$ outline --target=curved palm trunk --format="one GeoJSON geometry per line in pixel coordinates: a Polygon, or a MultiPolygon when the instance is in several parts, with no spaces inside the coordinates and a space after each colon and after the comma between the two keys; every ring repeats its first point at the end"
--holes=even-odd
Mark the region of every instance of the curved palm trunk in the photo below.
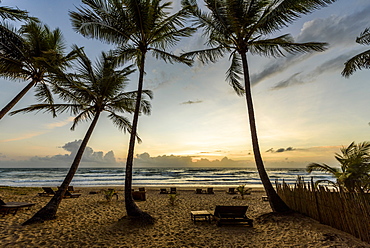
{"type": "Polygon", "coordinates": [[[6,115],[23,96],[37,83],[35,80],[33,80],[28,84],[7,104],[0,112],[0,119],[2,119],[4,115],[6,115]]]}
{"type": "Polygon", "coordinates": [[[142,98],[143,82],[144,72],[145,56],[144,52],[141,57],[139,72],[139,78],[136,101],[135,110],[133,118],[132,128],[130,136],[129,147],[126,164],[125,185],[125,204],[127,215],[133,217],[144,217],[148,220],[152,220],[152,217],[148,214],[142,211],[136,204],[133,199],[132,194],[132,177],[133,165],[134,151],[136,139],[137,130],[141,99],[142,98]]]}
{"type": "Polygon", "coordinates": [[[270,180],[265,169],[259,147],[256,125],[255,120],[253,103],[252,99],[251,88],[247,58],[246,53],[240,53],[242,58],[244,77],[245,81],[246,99],[249,119],[253,150],[256,165],[259,175],[268,197],[269,201],[271,207],[274,212],[286,212],[290,210],[289,208],[276,192],[272,185],[270,180]]]}
{"type": "Polygon", "coordinates": [[[56,218],[56,213],[59,206],[65,193],[77,170],[88,142],[90,138],[98,120],[101,112],[97,112],[83,140],[81,144],[73,162],[64,180],[56,193],[49,202],[32,217],[21,225],[27,225],[35,223],[39,223],[47,220],[51,220],[56,218]]]}

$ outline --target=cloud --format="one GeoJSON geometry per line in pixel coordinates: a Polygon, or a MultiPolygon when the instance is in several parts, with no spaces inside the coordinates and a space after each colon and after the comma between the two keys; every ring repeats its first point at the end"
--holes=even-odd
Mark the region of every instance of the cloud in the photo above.
{"type": "Polygon", "coordinates": [[[194,161],[192,156],[184,156],[168,155],[170,156],[164,155],[155,157],[151,157],[148,153],[143,153],[141,154],[137,154],[134,162],[135,166],[142,167],[178,167],[176,168],[183,167],[234,167],[245,166],[246,161],[237,161],[224,157],[224,159],[211,161],[207,159],[203,158],[194,161]]]}
{"type": "Polygon", "coordinates": [[[305,23],[301,31],[296,40],[300,42],[316,41],[327,42],[332,46],[337,46],[342,45],[353,44],[356,37],[367,27],[370,20],[369,11],[370,13],[370,5],[368,5],[360,11],[344,16],[340,16],[332,15],[326,18],[321,18],[315,19],[305,23]]]}
{"type": "Polygon", "coordinates": [[[73,121],[74,117],[68,117],[66,120],[52,123],[48,124],[47,124],[44,126],[48,129],[53,129],[59,127],[61,127],[67,125],[73,121]]]}
{"type": "MultiPolygon", "coordinates": [[[[304,24],[299,35],[295,39],[296,42],[325,42],[329,43],[329,47],[328,51],[338,50],[338,47],[356,46],[355,39],[368,25],[370,21],[370,15],[367,14],[370,12],[370,6],[367,6],[362,10],[346,16],[340,16],[332,15],[326,18],[320,18],[309,21],[304,24]]],[[[310,54],[293,55],[287,54],[286,57],[277,59],[271,63],[271,61],[261,72],[251,74],[251,81],[253,85],[255,85],[279,73],[279,74],[291,67],[310,58],[319,53],[308,53],[310,54]]],[[[293,75],[288,79],[280,82],[272,89],[279,89],[294,85],[307,83],[312,81],[314,77],[312,75],[318,76],[325,72],[323,65],[324,66],[332,71],[341,71],[343,68],[343,63],[357,53],[352,50],[351,54],[341,55],[319,66],[307,76],[312,76],[307,80],[305,80],[306,76],[293,75]]]]}
{"type": "MultiPolygon", "coordinates": [[[[82,140],[74,140],[76,141],[69,142],[59,148],[62,148],[69,153],[65,154],[60,154],[52,156],[41,157],[37,156],[32,157],[28,160],[16,161],[8,161],[2,160],[0,164],[1,167],[41,167],[45,168],[50,167],[69,167],[73,161],[82,142],[82,140]]],[[[114,153],[110,151],[105,154],[101,151],[95,151],[90,147],[86,147],[82,158],[80,166],[89,167],[97,167],[112,166],[112,167],[120,165],[116,160],[114,153]]],[[[0,156],[0,158],[4,158],[5,156],[0,156]]]]}
{"type": "Polygon", "coordinates": [[[180,103],[183,104],[194,104],[201,103],[204,101],[200,100],[198,100],[194,101],[190,100],[188,101],[180,103]]]}
{"type": "Polygon", "coordinates": [[[268,152],[275,153],[279,153],[292,151],[296,150],[296,149],[292,147],[287,147],[289,148],[280,148],[276,150],[275,150],[272,148],[268,149],[266,152],[266,153],[268,152]]]}
{"type": "MultiPolygon", "coordinates": [[[[318,77],[324,73],[336,72],[340,73],[344,68],[344,64],[352,55],[356,54],[357,50],[355,51],[351,51],[347,53],[342,54],[334,58],[324,62],[319,65],[312,70],[308,73],[304,74],[301,72],[293,74],[292,76],[285,80],[280,81],[276,85],[272,87],[272,90],[276,90],[285,88],[296,85],[304,84],[312,82],[315,82],[318,77]]],[[[358,53],[360,50],[358,48],[358,53]]]]}

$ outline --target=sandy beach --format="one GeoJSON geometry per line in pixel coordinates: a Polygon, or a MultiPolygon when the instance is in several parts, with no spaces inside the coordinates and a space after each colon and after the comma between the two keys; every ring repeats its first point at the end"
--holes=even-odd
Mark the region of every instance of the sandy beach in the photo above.
{"type": "Polygon", "coordinates": [[[312,219],[296,213],[288,215],[281,215],[271,214],[271,209],[268,202],[261,200],[264,193],[262,189],[255,189],[243,200],[237,195],[226,194],[226,189],[215,188],[215,194],[195,194],[194,189],[184,188],[177,188],[178,193],[175,205],[170,204],[168,195],[159,194],[159,188],[146,188],[147,201],[137,201],[138,206],[156,218],[155,225],[143,226],[126,218],[119,220],[126,215],[122,189],[115,187],[119,194],[119,200],[106,201],[103,194],[89,194],[90,191],[99,191],[101,188],[76,188],[81,190],[81,197],[74,199],[64,199],[59,207],[57,219],[40,224],[28,226],[20,225],[48,202],[50,198],[38,196],[37,192],[43,192],[40,188],[2,188],[0,190],[0,196],[5,202],[14,201],[36,203],[30,210],[21,210],[14,216],[10,214],[0,218],[0,247],[131,247],[249,247],[370,247],[370,245],[348,234],[320,223],[312,219]],[[249,205],[247,216],[254,220],[254,226],[216,226],[216,222],[209,223],[205,221],[193,223],[190,217],[190,211],[197,210],[214,210],[216,205],[249,205]]]}

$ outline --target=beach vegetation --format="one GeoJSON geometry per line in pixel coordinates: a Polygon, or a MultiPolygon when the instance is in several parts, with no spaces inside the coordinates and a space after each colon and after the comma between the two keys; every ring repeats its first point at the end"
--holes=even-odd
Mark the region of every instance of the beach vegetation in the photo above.
{"type": "Polygon", "coordinates": [[[178,200],[177,195],[178,194],[169,194],[168,196],[169,202],[171,206],[174,206],[178,200]]]}
{"type": "Polygon", "coordinates": [[[113,0],[82,0],[84,6],[79,8],[75,11],[70,12],[73,28],[79,33],[86,37],[98,39],[117,46],[115,52],[123,62],[130,61],[134,61],[138,69],[139,75],[137,90],[138,91],[133,119],[126,164],[125,187],[125,203],[127,215],[131,217],[144,218],[150,220],[152,217],[137,206],[132,197],[132,172],[137,129],[138,125],[141,94],[143,87],[145,71],[145,65],[148,54],[152,54],[154,58],[163,60],[172,63],[177,62],[191,65],[191,61],[183,57],[179,57],[167,50],[172,47],[183,37],[189,37],[196,29],[185,26],[185,19],[188,14],[183,10],[170,14],[172,2],[157,0],[123,0],[119,1],[113,0]]]}
{"type": "Polygon", "coordinates": [[[241,185],[236,188],[236,189],[240,195],[242,199],[244,199],[244,195],[250,194],[250,189],[245,187],[247,186],[245,185],[241,185]]]}
{"type": "MultiPolygon", "coordinates": [[[[355,71],[363,69],[369,69],[370,67],[370,50],[368,50],[356,55],[350,59],[346,62],[345,61],[345,66],[342,72],[342,76],[348,77],[354,73],[355,71]]],[[[370,45],[370,28],[366,28],[360,35],[360,36],[356,38],[356,42],[363,45],[370,45]]]]}
{"type": "Polygon", "coordinates": [[[114,189],[109,189],[107,190],[103,190],[104,196],[107,201],[111,201],[114,195],[116,195],[116,193],[114,189]]]}
{"type": "Polygon", "coordinates": [[[310,173],[314,171],[320,171],[328,173],[332,175],[337,181],[325,180],[319,180],[315,182],[316,186],[320,184],[325,183],[345,191],[352,192],[357,192],[362,193],[370,191],[370,142],[364,142],[357,144],[353,142],[347,147],[340,148],[341,154],[336,153],[335,158],[339,163],[339,167],[333,167],[326,164],[312,163],[307,166],[306,170],[310,173]]]}
{"type": "Polygon", "coordinates": [[[239,96],[245,96],[248,113],[254,158],[262,182],[268,197],[272,210],[276,212],[284,212],[289,211],[289,207],[285,204],[276,192],[268,177],[261,154],[259,144],[251,89],[252,83],[250,79],[249,66],[246,54],[277,58],[292,54],[324,51],[327,44],[316,42],[296,43],[290,34],[283,34],[276,37],[271,37],[303,15],[335,2],[335,0],[282,0],[278,1],[272,0],[204,0],[206,9],[199,7],[196,0],[183,0],[181,4],[192,13],[196,27],[202,28],[207,39],[206,44],[208,48],[182,54],[187,58],[197,58],[203,63],[215,62],[228,54],[232,63],[226,73],[228,82],[239,96]]]}
{"type": "Polygon", "coordinates": [[[17,30],[10,27],[6,27],[10,32],[0,32],[0,48],[1,52],[0,59],[0,76],[4,78],[17,81],[29,80],[30,82],[3,108],[0,112],[0,119],[4,117],[22,98],[31,88],[35,87],[35,95],[38,101],[46,101],[52,105],[54,101],[49,85],[51,76],[53,72],[67,67],[73,58],[73,50],[70,54],[65,54],[65,46],[62,34],[58,28],[50,30],[48,26],[32,20],[22,26],[17,30]]]}
{"type": "MultiPolygon", "coordinates": [[[[94,66],[83,50],[75,46],[74,49],[77,55],[76,68],[74,72],[57,73],[52,79],[58,83],[53,84],[53,93],[66,103],[45,103],[35,104],[23,109],[12,112],[14,114],[22,112],[41,111],[61,114],[68,111],[75,116],[71,130],[74,130],[79,123],[85,121],[92,120],[90,125],[85,135],[68,172],[59,189],[49,202],[30,219],[23,223],[25,225],[46,220],[54,219],[59,205],[83,158],[84,151],[102,112],[106,112],[109,118],[118,129],[131,132],[132,128],[131,124],[127,117],[117,113],[132,113],[135,107],[138,91],[124,91],[128,83],[128,76],[135,71],[129,66],[121,68],[112,54],[102,52],[100,58],[94,66]]],[[[145,114],[150,114],[150,103],[145,97],[152,97],[151,91],[142,91],[143,96],[140,103],[140,113],[145,114]]]]}

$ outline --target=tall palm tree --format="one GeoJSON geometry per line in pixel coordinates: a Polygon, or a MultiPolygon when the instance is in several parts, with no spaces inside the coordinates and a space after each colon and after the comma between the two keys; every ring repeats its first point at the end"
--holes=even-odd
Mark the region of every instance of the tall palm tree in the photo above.
{"type": "Polygon", "coordinates": [[[322,171],[330,174],[336,178],[336,183],[329,180],[320,180],[316,181],[316,185],[322,183],[328,183],[335,186],[350,192],[363,192],[370,189],[370,142],[365,142],[357,144],[353,142],[347,147],[341,147],[341,154],[336,153],[335,159],[340,163],[340,168],[334,167],[324,164],[312,163],[308,165],[306,170],[310,173],[313,171],[322,171]]]}
{"type": "MultiPolygon", "coordinates": [[[[356,70],[360,70],[364,68],[369,70],[370,66],[370,50],[367,50],[355,56],[350,59],[345,63],[345,67],[342,72],[342,76],[348,77],[353,74],[356,70]]],[[[356,42],[363,45],[370,45],[370,28],[366,28],[360,35],[360,36],[356,38],[356,42]]]]}
{"type": "Polygon", "coordinates": [[[165,51],[176,44],[181,37],[187,37],[191,35],[194,30],[193,28],[185,27],[183,23],[187,15],[185,11],[181,10],[171,15],[166,10],[170,9],[172,3],[159,0],[82,0],[86,7],[77,8],[79,12],[70,12],[70,15],[74,29],[85,37],[99,39],[117,46],[117,53],[123,61],[134,60],[139,71],[138,92],[133,120],[133,126],[130,139],[126,165],[125,192],[125,203],[128,216],[135,217],[143,217],[144,219],[151,220],[150,216],[138,208],[133,199],[131,191],[132,185],[132,172],[135,142],[135,135],[137,131],[141,94],[143,87],[143,82],[145,71],[145,64],[147,53],[151,52],[155,58],[170,62],[181,62],[190,65],[191,61],[174,55],[165,51]]]}
{"type": "MultiPolygon", "coordinates": [[[[94,67],[91,62],[82,50],[76,48],[79,65],[76,73],[64,74],[60,73],[53,79],[59,82],[54,86],[53,91],[63,100],[68,103],[56,104],[58,103],[51,104],[47,103],[37,104],[31,106],[11,113],[13,114],[21,112],[41,111],[62,113],[68,111],[75,115],[74,122],[71,128],[73,131],[79,122],[88,120],[92,120],[71,166],[60,188],[46,206],[41,209],[31,218],[23,224],[26,225],[55,218],[58,207],[81,161],[84,151],[101,114],[104,111],[108,112],[108,118],[121,130],[132,132],[132,128],[129,121],[126,117],[116,114],[119,113],[132,113],[135,108],[135,102],[138,91],[130,92],[123,91],[127,84],[127,76],[133,72],[131,66],[121,69],[117,69],[117,62],[111,57],[103,52],[100,59],[94,67]]],[[[144,97],[141,103],[140,113],[150,114],[150,104],[144,97]]],[[[151,91],[142,92],[151,98],[151,91]]]]}
{"type": "Polygon", "coordinates": [[[196,0],[183,0],[182,4],[189,9],[194,17],[196,25],[204,29],[204,33],[208,38],[207,44],[210,48],[183,54],[183,56],[192,58],[197,57],[204,63],[213,62],[222,57],[227,53],[230,53],[231,65],[227,72],[227,79],[238,95],[245,95],[248,112],[254,157],[259,174],[269,199],[273,211],[280,212],[284,212],[290,210],[277,194],[273,187],[265,170],[259,146],[252,99],[251,86],[247,57],[247,53],[270,57],[279,57],[284,56],[283,50],[291,54],[315,51],[323,51],[326,44],[313,42],[307,43],[295,43],[292,37],[288,34],[282,35],[275,38],[268,38],[273,34],[289,24],[302,15],[309,13],[334,1],[335,0],[205,0],[205,4],[209,11],[205,12],[200,9],[196,0]],[[239,82],[244,78],[244,85],[239,82]]]}
{"type": "Polygon", "coordinates": [[[66,67],[71,59],[73,59],[73,52],[66,55],[64,54],[65,47],[61,31],[58,29],[51,31],[47,26],[33,21],[23,25],[17,32],[12,32],[11,36],[0,32],[0,76],[12,80],[31,80],[0,112],[0,119],[11,110],[14,106],[32,87],[36,86],[36,97],[40,100],[46,99],[51,103],[53,102],[52,95],[47,83],[51,73],[52,72],[66,67]]]}

